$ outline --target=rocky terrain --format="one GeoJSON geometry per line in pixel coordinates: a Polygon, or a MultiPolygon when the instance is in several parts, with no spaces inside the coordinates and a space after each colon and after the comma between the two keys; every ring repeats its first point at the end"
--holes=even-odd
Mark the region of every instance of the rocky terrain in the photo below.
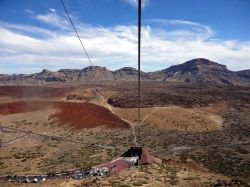
{"type": "Polygon", "coordinates": [[[239,71],[237,72],[238,76],[239,76],[244,79],[247,80],[249,80],[250,76],[250,70],[242,70],[244,71],[239,71]]]}
{"type": "MultiPolygon", "coordinates": [[[[209,60],[208,59],[198,58],[183,63],[178,65],[172,66],[166,69],[160,71],[150,72],[141,72],[141,79],[145,81],[156,81],[179,82],[202,83],[210,83],[228,85],[244,85],[249,84],[250,79],[249,70],[247,70],[236,72],[228,70],[226,66],[209,60]]],[[[39,73],[30,74],[8,75],[0,74],[0,82],[2,85],[11,84],[39,84],[43,85],[49,83],[78,83],[98,81],[136,81],[138,73],[136,69],[129,67],[125,67],[115,71],[111,71],[104,67],[95,66],[91,66],[83,69],[62,69],[55,72],[44,69],[39,73]]]]}
{"type": "MultiPolygon", "coordinates": [[[[248,186],[250,182],[249,175],[250,159],[250,142],[249,138],[250,122],[249,114],[250,110],[250,92],[249,87],[200,84],[164,82],[158,81],[145,81],[142,85],[142,98],[141,125],[135,127],[139,144],[147,147],[152,155],[157,158],[157,163],[128,169],[121,173],[111,177],[83,179],[79,180],[58,179],[45,181],[42,186],[56,185],[61,186],[146,186],[154,185],[159,186],[248,186]]],[[[87,168],[108,161],[120,155],[134,143],[132,129],[127,127],[137,123],[136,81],[111,81],[101,85],[93,83],[70,86],[0,86],[0,118],[1,130],[0,175],[18,175],[35,174],[76,170],[80,168],[87,168]]],[[[0,181],[0,186],[24,186],[26,185],[0,181]]]]}
{"type": "Polygon", "coordinates": [[[161,80],[177,82],[182,82],[203,83],[227,84],[236,84],[234,85],[240,84],[243,79],[248,78],[246,77],[244,72],[239,73],[228,70],[225,65],[222,65],[211,61],[206,59],[193,59],[195,60],[191,60],[179,65],[172,66],[166,69],[156,72],[150,73],[150,75],[151,79],[156,80],[161,80]]]}
{"type": "MultiPolygon", "coordinates": [[[[0,98],[0,176],[54,173],[88,168],[111,160],[117,157],[134,144],[133,126],[137,135],[137,141],[139,145],[146,147],[155,158],[156,162],[150,165],[145,165],[129,168],[115,175],[106,177],[92,177],[79,180],[67,179],[51,179],[39,184],[28,184],[28,186],[120,186],[126,187],[145,186],[250,186],[250,116],[250,101],[249,70],[235,72],[228,70],[225,66],[203,59],[195,59],[179,65],[173,66],[164,70],[150,73],[142,73],[141,96],[141,121],[138,126],[137,115],[138,108],[137,93],[137,71],[132,68],[124,68],[114,71],[99,67],[90,67],[80,70],[60,70],[56,72],[44,70],[40,73],[29,75],[1,75],[0,98]],[[99,83],[98,79],[105,80],[99,83]]],[[[27,186],[26,184],[8,182],[0,180],[0,186],[27,186]]]]}

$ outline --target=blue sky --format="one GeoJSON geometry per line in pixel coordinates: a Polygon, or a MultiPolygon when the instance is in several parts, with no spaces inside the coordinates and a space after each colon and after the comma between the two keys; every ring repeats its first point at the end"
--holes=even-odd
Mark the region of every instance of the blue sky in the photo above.
{"type": "MultiPolygon", "coordinates": [[[[227,65],[230,70],[250,69],[250,0],[143,0],[142,54],[142,69],[147,72],[166,68],[172,65],[181,63],[194,58],[203,57],[227,65]]],[[[54,70],[65,68],[83,68],[89,65],[87,59],[83,54],[79,42],[75,37],[73,30],[66,17],[61,4],[59,0],[0,0],[0,73],[28,73],[39,72],[44,68],[54,70]]],[[[127,66],[136,67],[137,58],[136,54],[137,30],[137,15],[136,0],[64,0],[69,12],[77,27],[83,42],[89,53],[94,65],[105,66],[112,70],[127,66]]]]}

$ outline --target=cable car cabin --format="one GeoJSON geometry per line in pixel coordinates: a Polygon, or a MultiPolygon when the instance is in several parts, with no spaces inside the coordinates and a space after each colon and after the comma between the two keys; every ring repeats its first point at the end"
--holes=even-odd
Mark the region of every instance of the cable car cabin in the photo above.
{"type": "Polygon", "coordinates": [[[140,158],[141,160],[142,151],[142,147],[131,147],[131,148],[126,151],[126,152],[121,155],[121,157],[123,160],[128,162],[129,163],[131,164],[129,165],[138,165],[140,158]]]}
{"type": "Polygon", "coordinates": [[[121,157],[134,157],[139,156],[137,157],[141,158],[142,151],[142,147],[131,147],[131,148],[126,151],[126,152],[121,155],[121,157]]]}

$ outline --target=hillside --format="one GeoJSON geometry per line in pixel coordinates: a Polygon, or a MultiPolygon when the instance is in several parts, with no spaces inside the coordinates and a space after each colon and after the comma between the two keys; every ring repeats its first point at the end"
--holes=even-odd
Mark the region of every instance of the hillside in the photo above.
{"type": "MultiPolygon", "coordinates": [[[[237,85],[242,85],[249,84],[250,80],[250,70],[247,70],[236,72],[228,70],[226,66],[203,58],[197,58],[162,70],[153,72],[141,72],[141,79],[145,81],[158,81],[179,82],[202,83],[222,84],[226,85],[230,84],[237,85]]],[[[49,70],[44,69],[39,73],[30,74],[8,75],[0,74],[0,82],[2,85],[9,84],[36,84],[59,83],[82,83],[92,81],[137,81],[138,74],[137,70],[131,67],[126,67],[113,71],[106,69],[108,68],[97,66],[91,66],[81,69],[62,69],[58,71],[54,72],[49,70]]]]}
{"type": "Polygon", "coordinates": [[[239,71],[237,73],[238,77],[239,76],[243,79],[248,80],[249,82],[250,78],[250,69],[247,70],[239,71]]]}
{"type": "MultiPolygon", "coordinates": [[[[201,83],[205,83],[228,84],[241,84],[243,80],[243,76],[245,78],[243,74],[237,74],[237,72],[235,72],[228,70],[226,66],[209,60],[207,59],[197,58],[199,59],[195,59],[191,60],[179,65],[175,65],[163,70],[151,73],[149,73],[152,80],[153,79],[158,80],[162,80],[174,82],[184,82],[201,83]]],[[[244,79],[245,81],[250,80],[250,79],[244,79]]]]}

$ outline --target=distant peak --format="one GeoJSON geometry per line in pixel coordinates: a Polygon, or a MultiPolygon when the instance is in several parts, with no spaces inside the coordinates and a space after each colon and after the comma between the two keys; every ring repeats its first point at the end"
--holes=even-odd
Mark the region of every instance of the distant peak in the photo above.
{"type": "Polygon", "coordinates": [[[106,67],[98,66],[88,66],[88,67],[81,69],[84,71],[88,71],[101,70],[105,71],[108,69],[106,67]]]}
{"type": "Polygon", "coordinates": [[[221,66],[226,67],[226,66],[215,62],[208,60],[210,59],[202,58],[195,58],[197,59],[193,59],[182,64],[195,65],[208,65],[221,66]]]}
{"type": "Polygon", "coordinates": [[[192,60],[195,61],[201,61],[205,62],[206,61],[211,61],[209,59],[203,58],[196,58],[191,60],[192,62],[192,60]]]}
{"type": "Polygon", "coordinates": [[[50,73],[53,72],[47,69],[43,69],[40,73],[42,74],[46,73],[50,73]]]}
{"type": "Polygon", "coordinates": [[[132,67],[124,67],[115,71],[136,71],[138,70],[132,67]]]}

